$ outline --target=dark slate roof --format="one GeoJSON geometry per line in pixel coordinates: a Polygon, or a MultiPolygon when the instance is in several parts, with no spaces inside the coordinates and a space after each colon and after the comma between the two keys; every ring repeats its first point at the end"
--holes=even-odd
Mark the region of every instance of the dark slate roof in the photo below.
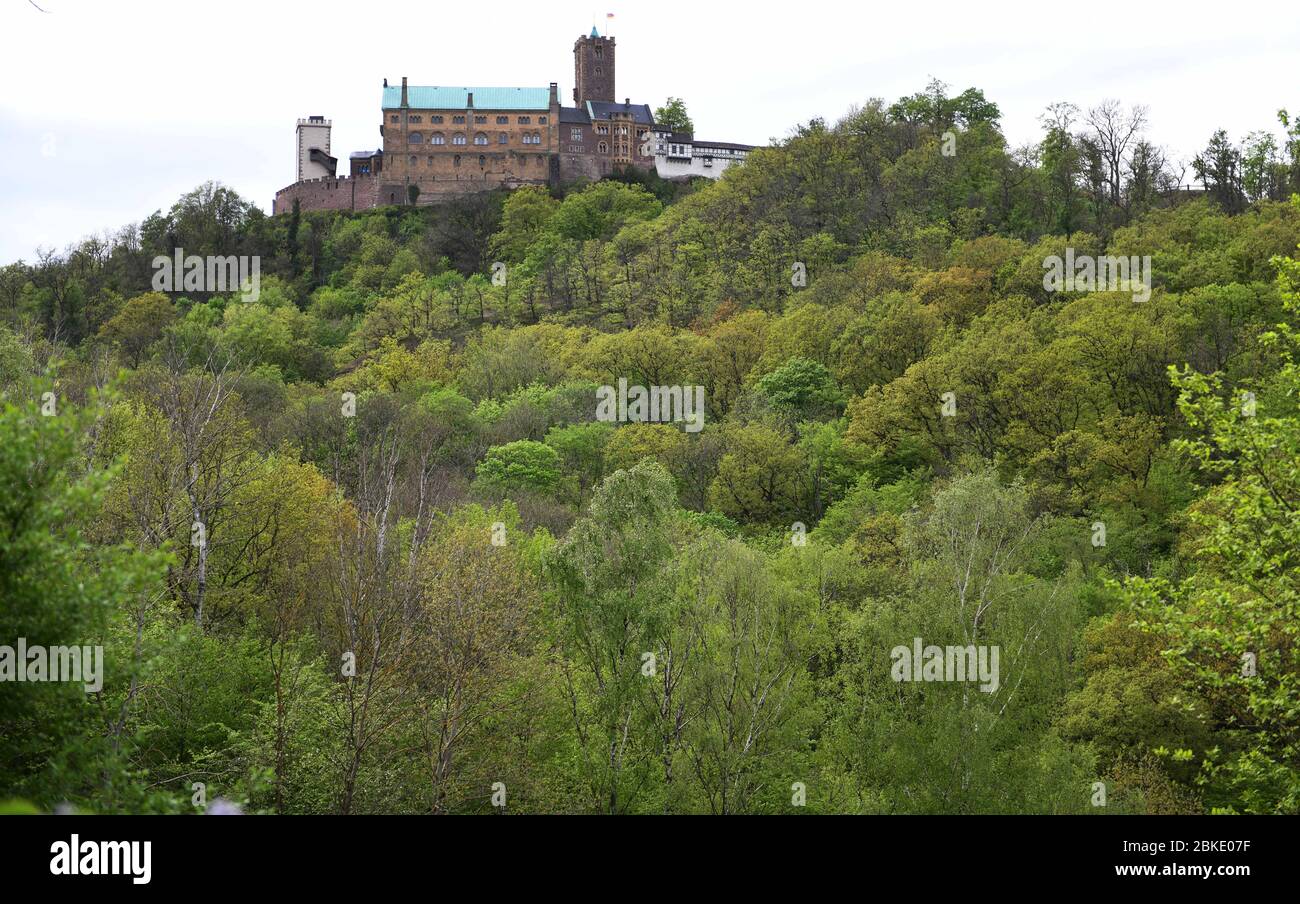
{"type": "Polygon", "coordinates": [[[612,113],[632,113],[634,123],[651,126],[655,123],[649,105],[641,104],[627,104],[615,102],[593,101],[587,101],[586,105],[588,113],[592,120],[602,119],[606,120],[610,119],[612,113]]]}
{"type": "Polygon", "coordinates": [[[560,123],[585,124],[590,124],[590,118],[585,108],[578,108],[560,107],[560,123]]]}
{"type": "Polygon", "coordinates": [[[711,141],[696,139],[691,143],[697,148],[701,147],[749,151],[754,149],[756,146],[735,143],[711,141]]]}

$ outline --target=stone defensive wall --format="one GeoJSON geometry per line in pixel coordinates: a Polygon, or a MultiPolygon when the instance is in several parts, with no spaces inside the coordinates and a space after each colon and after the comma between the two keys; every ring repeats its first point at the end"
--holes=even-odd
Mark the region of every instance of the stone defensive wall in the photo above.
{"type": "Polygon", "coordinates": [[[273,203],[272,214],[290,213],[296,199],[302,211],[319,210],[360,210],[372,208],[379,204],[380,181],[373,175],[352,176],[326,177],[299,181],[277,192],[273,203]]]}

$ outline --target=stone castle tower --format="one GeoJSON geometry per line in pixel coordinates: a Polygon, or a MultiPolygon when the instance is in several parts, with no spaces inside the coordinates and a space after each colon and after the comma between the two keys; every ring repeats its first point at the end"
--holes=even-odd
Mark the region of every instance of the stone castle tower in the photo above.
{"type": "Polygon", "coordinates": [[[589,36],[578,38],[574,45],[575,73],[574,104],[579,107],[584,106],[587,101],[615,102],[615,41],[612,37],[601,37],[594,26],[589,36]]]}
{"type": "Polygon", "coordinates": [[[321,116],[315,115],[298,119],[296,131],[297,157],[297,180],[334,177],[336,161],[330,155],[331,149],[330,145],[332,122],[321,116]]]}

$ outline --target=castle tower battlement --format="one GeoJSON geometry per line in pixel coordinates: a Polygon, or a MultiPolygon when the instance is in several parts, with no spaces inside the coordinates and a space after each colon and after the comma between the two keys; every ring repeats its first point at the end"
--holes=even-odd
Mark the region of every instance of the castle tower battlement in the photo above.
{"type": "Polygon", "coordinates": [[[335,175],[336,160],[331,156],[331,137],[332,121],[322,116],[311,116],[297,119],[296,137],[297,179],[301,181],[306,179],[330,177],[335,175]]]}
{"type": "Polygon", "coordinates": [[[602,36],[593,28],[590,35],[578,38],[574,45],[575,73],[574,104],[580,107],[591,101],[614,102],[616,97],[615,76],[615,38],[602,36]]]}

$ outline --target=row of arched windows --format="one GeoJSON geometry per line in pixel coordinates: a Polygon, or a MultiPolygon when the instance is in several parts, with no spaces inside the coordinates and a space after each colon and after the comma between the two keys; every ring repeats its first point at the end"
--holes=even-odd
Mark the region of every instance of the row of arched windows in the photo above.
{"type": "MultiPolygon", "coordinates": [[[[538,145],[542,143],[540,132],[522,134],[522,143],[526,145],[538,145]]],[[[425,143],[425,135],[419,131],[408,132],[407,140],[409,145],[416,145],[425,143]]],[[[432,145],[445,145],[446,141],[444,134],[440,132],[433,132],[428,137],[428,143],[432,145]]],[[[473,143],[478,146],[485,146],[490,144],[489,136],[485,133],[480,132],[475,134],[473,143]]],[[[455,145],[465,145],[468,137],[463,133],[457,132],[452,135],[450,144],[455,145]]],[[[509,143],[509,134],[501,131],[498,135],[498,144],[504,145],[509,143]]]]}
{"type": "MultiPolygon", "coordinates": [[[[543,155],[521,155],[520,159],[525,166],[530,156],[534,159],[537,165],[542,165],[544,161],[543,155]]],[[[409,157],[409,163],[411,167],[417,167],[419,160],[417,155],[411,154],[409,157]]],[[[478,163],[480,167],[485,167],[487,162],[487,156],[480,154],[478,157],[478,163]]],[[[456,154],[453,158],[453,166],[461,166],[461,154],[456,154]]],[[[433,166],[435,159],[433,155],[428,155],[427,162],[427,166],[433,166]]]]}

